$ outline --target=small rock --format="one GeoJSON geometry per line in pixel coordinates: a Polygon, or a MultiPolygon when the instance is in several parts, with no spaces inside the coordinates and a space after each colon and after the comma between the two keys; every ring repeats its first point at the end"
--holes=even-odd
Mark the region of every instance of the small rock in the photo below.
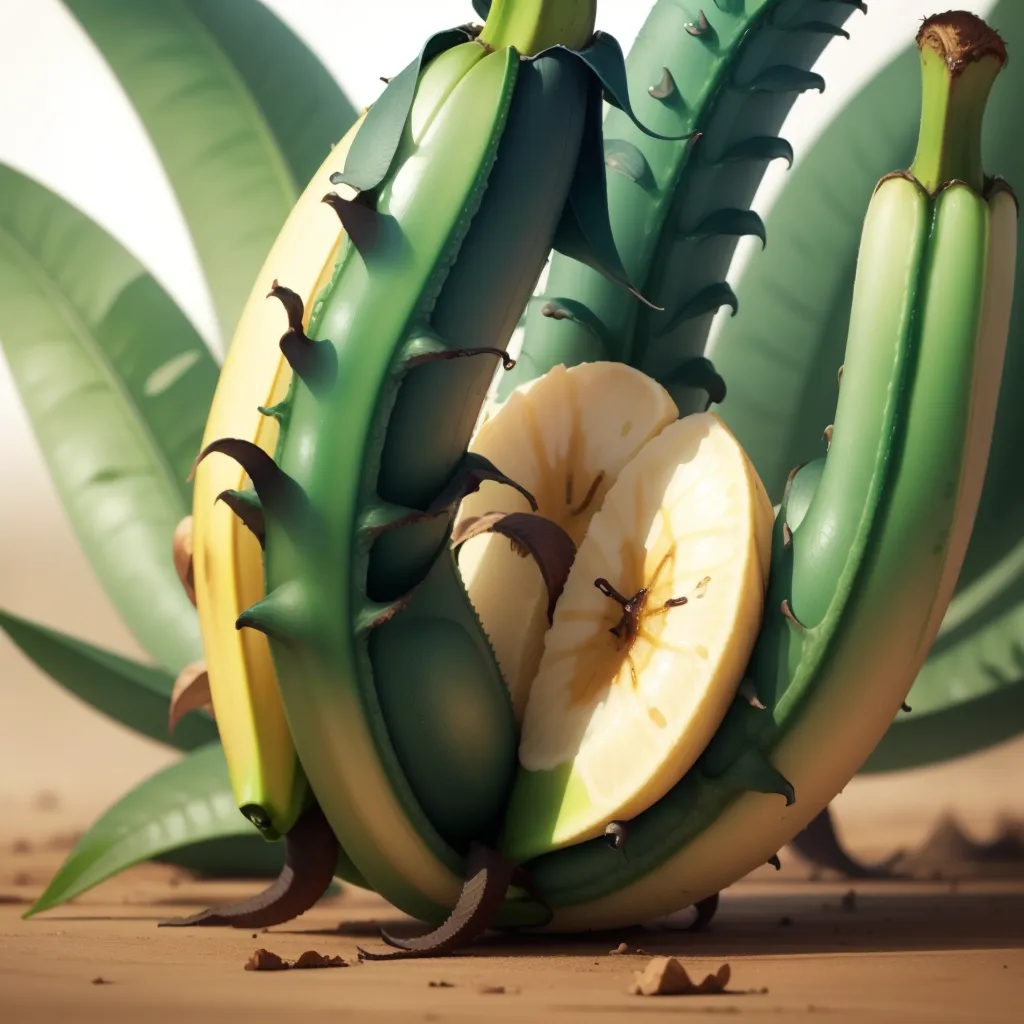
{"type": "Polygon", "coordinates": [[[338,967],[347,967],[348,963],[338,955],[333,957],[320,954],[315,951],[304,951],[297,960],[290,966],[296,969],[308,969],[338,967]]]}
{"type": "Polygon", "coordinates": [[[852,911],[856,909],[856,891],[852,889],[846,892],[841,899],[841,906],[844,911],[852,911]]]}
{"type": "Polygon", "coordinates": [[[483,986],[478,989],[480,994],[505,994],[506,990],[504,986],[483,986]]]}
{"type": "Polygon", "coordinates": [[[699,985],[695,985],[679,960],[673,957],[656,957],[650,961],[642,972],[635,972],[635,981],[629,990],[630,994],[645,996],[707,994],[720,993],[724,991],[731,977],[731,967],[727,964],[723,964],[716,973],[707,975],[699,985]]]}
{"type": "Polygon", "coordinates": [[[450,988],[455,987],[454,984],[444,980],[439,980],[435,981],[433,980],[428,983],[431,988],[450,988]]]}
{"type": "Polygon", "coordinates": [[[91,984],[96,985],[102,985],[113,984],[110,980],[106,979],[101,976],[98,976],[92,979],[91,984]]]}
{"type": "Polygon", "coordinates": [[[280,956],[268,950],[261,948],[256,950],[246,963],[244,969],[248,971],[269,971],[286,970],[289,966],[280,956]]]}
{"type": "Polygon", "coordinates": [[[629,946],[624,942],[620,942],[616,948],[612,950],[610,950],[608,955],[623,955],[629,953],[629,946]]]}

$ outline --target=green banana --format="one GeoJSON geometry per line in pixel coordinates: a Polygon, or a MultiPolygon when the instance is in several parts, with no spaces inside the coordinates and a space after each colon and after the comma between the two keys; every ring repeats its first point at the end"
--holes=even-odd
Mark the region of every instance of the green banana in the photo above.
{"type": "Polygon", "coordinates": [[[614,241],[627,271],[644,295],[663,310],[650,309],[631,301],[591,268],[555,253],[543,291],[530,302],[522,351],[514,371],[502,377],[498,393],[503,399],[517,385],[561,364],[609,360],[627,362],[661,382],[684,414],[724,399],[724,382],[704,356],[705,340],[717,309],[738,304],[725,278],[738,238],[749,234],[764,239],[764,226],[749,205],[769,162],[777,159],[794,160],[791,145],[777,134],[797,95],[808,90],[825,90],[824,79],[810,69],[828,42],[849,35],[842,26],[853,12],[867,10],[862,0],[749,0],[739,3],[719,3],[703,12],[675,0],[657,0],[626,59],[629,84],[642,120],[664,134],[704,133],[690,142],[662,143],[645,136],[614,108],[605,117],[605,158],[609,171],[607,189],[614,241]]]}
{"type": "Polygon", "coordinates": [[[870,204],[862,235],[841,393],[830,447],[818,481],[800,481],[784,498],[776,522],[766,620],[748,671],[763,710],[738,698],[697,767],[668,795],[629,824],[622,853],[597,840],[541,857],[527,866],[534,883],[554,909],[552,928],[577,930],[624,925],[708,897],[766,860],[820,812],[864,762],[901,705],[936,635],[962,564],[979,499],[993,426],[1012,301],[1017,229],[1017,203],[1006,184],[983,175],[980,158],[981,118],[990,88],[1007,55],[999,38],[973,15],[952,14],[926,20],[918,37],[925,90],[918,151],[910,172],[889,175],[880,182],[870,204]]]}
{"type": "MultiPolygon", "coordinates": [[[[443,921],[458,901],[464,874],[474,875],[481,845],[495,840],[514,775],[516,732],[511,703],[485,636],[462,588],[447,541],[458,500],[486,479],[506,480],[495,467],[465,452],[493,371],[487,354],[501,357],[552,245],[628,286],[608,228],[600,126],[602,95],[630,113],[621,52],[612,38],[594,31],[596,0],[498,0],[481,31],[461,28],[432,37],[417,60],[396,76],[368,114],[334,183],[357,190],[356,198],[326,197],[346,229],[335,273],[316,300],[304,333],[295,301],[282,284],[276,295],[297,311],[285,351],[295,373],[288,396],[268,412],[281,426],[276,458],[245,441],[227,438],[208,443],[200,459],[220,453],[240,461],[256,490],[245,517],[265,545],[266,597],[241,615],[237,625],[267,634],[288,723],[308,779],[334,834],[366,882],[401,910],[427,921],[443,921]]],[[[538,922],[545,913],[521,891],[501,915],[505,924],[538,922]]],[[[487,889],[503,897],[511,876],[487,889]]]]}

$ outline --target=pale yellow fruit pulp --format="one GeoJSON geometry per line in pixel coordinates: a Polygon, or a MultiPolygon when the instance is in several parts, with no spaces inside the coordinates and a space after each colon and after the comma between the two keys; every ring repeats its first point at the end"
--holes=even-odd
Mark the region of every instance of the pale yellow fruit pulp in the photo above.
{"type": "Polygon", "coordinates": [[[736,695],[761,625],[773,515],[770,503],[742,448],[716,415],[691,415],[664,428],[622,469],[588,528],[556,610],[525,711],[519,755],[521,764],[503,838],[504,849],[520,860],[600,835],[610,822],[631,819],[655,803],[690,769],[710,741],[736,695]],[[627,599],[646,589],[633,634],[609,632],[623,624],[623,608],[594,585],[601,578],[627,599]]]}
{"type": "MultiPolygon", "coordinates": [[[[559,524],[578,546],[620,471],[652,437],[678,418],[678,411],[667,391],[646,375],[621,363],[587,363],[568,369],[559,365],[540,378],[520,387],[481,425],[469,449],[486,457],[535,497],[539,514],[559,524]]],[[[486,534],[463,545],[459,557],[459,569],[475,609],[490,640],[513,701],[517,721],[521,721],[530,687],[542,654],[544,633],[548,630],[546,589],[534,561],[515,552],[507,538],[486,534]]],[[[462,503],[457,521],[494,511],[530,511],[527,500],[511,487],[488,482],[462,503]]]]}

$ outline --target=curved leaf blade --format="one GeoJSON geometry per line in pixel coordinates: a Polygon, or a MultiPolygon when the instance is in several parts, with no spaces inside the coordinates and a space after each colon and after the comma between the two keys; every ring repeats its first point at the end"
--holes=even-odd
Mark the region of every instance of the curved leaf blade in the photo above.
{"type": "Polygon", "coordinates": [[[287,164],[299,192],[312,177],[332,147],[355,122],[358,112],[333,77],[300,38],[259,0],[186,0],[186,6],[212,35],[252,95],[287,164]]]}
{"type": "Polygon", "coordinates": [[[192,235],[210,290],[222,333],[230,337],[259,268],[306,181],[355,118],[352,107],[303,43],[257,0],[163,0],[159,3],[141,3],[136,0],[63,0],[113,70],[140,117],[163,164],[192,235]]]}
{"type": "Polygon", "coordinates": [[[144,665],[104,649],[0,610],[0,627],[29,659],[66,690],[107,716],[156,741],[187,751],[218,739],[217,729],[211,718],[201,713],[185,716],[172,735],[168,728],[168,713],[174,678],[162,670],[144,665]]]}
{"type": "Polygon", "coordinates": [[[197,617],[179,582],[170,554],[174,527],[189,511],[192,490],[185,480],[198,449],[218,370],[205,344],[176,305],[130,253],[82,213],[39,184],[8,167],[0,166],[0,342],[50,473],[83,550],[132,633],[163,667],[173,673],[202,656],[197,617]]]}
{"type": "Polygon", "coordinates": [[[180,761],[143,782],[102,815],[77,844],[37,902],[23,916],[27,918],[65,903],[135,864],[202,842],[236,836],[257,836],[255,828],[240,814],[231,791],[226,762],[219,742],[196,749],[180,761]]]}

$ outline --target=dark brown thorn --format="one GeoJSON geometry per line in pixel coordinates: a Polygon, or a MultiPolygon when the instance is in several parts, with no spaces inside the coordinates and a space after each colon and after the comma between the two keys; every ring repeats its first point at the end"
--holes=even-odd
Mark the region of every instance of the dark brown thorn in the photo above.
{"type": "Polygon", "coordinates": [[[508,538],[519,553],[532,556],[542,575],[548,594],[548,622],[552,624],[556,604],[561,595],[576,555],[575,544],[566,532],[554,522],[536,514],[492,512],[481,516],[468,517],[456,526],[452,534],[451,544],[456,549],[472,538],[487,532],[497,533],[508,538]]]}
{"type": "MultiPolygon", "coordinates": [[[[573,516],[581,515],[592,503],[597,492],[604,480],[605,475],[604,471],[600,471],[596,477],[579,505],[571,509],[570,514],[573,516]]],[[[568,500],[571,501],[571,495],[568,500]]]]}
{"type": "Polygon", "coordinates": [[[685,27],[688,34],[698,37],[708,32],[710,25],[704,12],[701,9],[698,14],[698,18],[696,23],[688,23],[685,27]]]}
{"type": "Polygon", "coordinates": [[[768,858],[767,863],[768,864],[775,868],[776,872],[777,871],[781,870],[781,862],[778,854],[774,854],[768,858]]]}
{"type": "Polygon", "coordinates": [[[791,547],[793,534],[791,529],[788,523],[783,523],[782,532],[784,548],[788,548],[791,547]]]}
{"type": "Polygon", "coordinates": [[[711,896],[697,902],[693,905],[696,912],[696,918],[686,930],[691,932],[702,931],[711,923],[717,912],[720,900],[720,894],[716,893],[711,896]]]}
{"type": "Polygon", "coordinates": [[[832,441],[834,430],[834,425],[831,424],[826,427],[823,433],[823,439],[825,440],[827,448],[830,448],[832,441]]]}
{"type": "Polygon", "coordinates": [[[168,731],[172,734],[181,718],[188,713],[201,709],[213,713],[209,679],[205,660],[199,660],[185,667],[179,674],[174,684],[171,695],[168,720],[168,731]]]}
{"type": "Polygon", "coordinates": [[[261,547],[265,547],[265,524],[262,509],[259,504],[248,500],[241,492],[234,490],[225,490],[219,494],[216,500],[222,501],[252,534],[258,541],[261,547]]]}
{"type": "Polygon", "coordinates": [[[640,617],[644,609],[648,593],[647,588],[643,588],[628,599],[621,594],[604,578],[598,578],[593,585],[604,594],[622,606],[623,614],[618,624],[608,631],[618,639],[624,648],[631,647],[639,632],[640,617]]]}
{"type": "Polygon", "coordinates": [[[391,78],[383,76],[379,76],[379,80],[386,85],[390,84],[391,78]]]}
{"type": "Polygon", "coordinates": [[[189,917],[161,922],[161,926],[176,927],[199,926],[229,926],[239,928],[269,927],[290,921],[309,910],[326,892],[333,878],[339,850],[338,842],[319,805],[314,803],[304,813],[284,838],[286,853],[285,865],[276,881],[263,892],[250,899],[218,908],[211,908],[189,917]]]}
{"type": "Polygon", "coordinates": [[[739,686],[738,693],[750,706],[759,710],[766,710],[766,706],[760,700],[753,680],[748,677],[744,677],[739,686]]]}
{"type": "Polygon", "coordinates": [[[283,286],[275,279],[266,298],[274,298],[281,302],[286,312],[290,332],[296,335],[308,344],[311,340],[306,336],[304,328],[304,305],[302,299],[295,291],[283,286]]]}
{"type": "Polygon", "coordinates": [[[371,247],[376,240],[380,224],[380,215],[361,194],[353,200],[344,199],[335,192],[330,192],[323,197],[321,201],[332,208],[338,216],[343,228],[358,251],[362,252],[371,247]]]}
{"type": "Polygon", "coordinates": [[[684,596],[683,597],[671,598],[665,602],[664,607],[667,608],[681,607],[689,603],[689,598],[684,596]]]}
{"type": "Polygon", "coordinates": [[[510,486],[519,492],[526,500],[532,510],[536,513],[539,506],[531,493],[503,473],[488,459],[475,453],[466,452],[447,484],[426,511],[429,516],[439,515],[458,504],[469,495],[478,491],[484,482],[490,481],[510,486]]]}
{"type": "Polygon", "coordinates": [[[452,348],[439,350],[414,356],[405,361],[405,367],[412,367],[427,363],[484,355],[492,355],[498,357],[502,362],[503,369],[507,372],[515,368],[516,362],[506,351],[499,348],[491,347],[478,347],[464,349],[452,348]]]}
{"type": "Polygon", "coordinates": [[[844,372],[845,364],[840,366],[837,375],[837,385],[841,388],[844,372]]]}
{"type": "Polygon", "coordinates": [[[670,97],[676,90],[676,85],[673,77],[670,71],[667,67],[662,67],[662,77],[657,85],[649,87],[648,91],[652,98],[659,100],[664,100],[670,97]]]}
{"type": "Polygon", "coordinates": [[[783,616],[790,624],[795,629],[799,632],[806,632],[807,628],[794,614],[789,603],[788,599],[783,599],[780,606],[780,609],[783,616]]]}
{"type": "Polygon", "coordinates": [[[901,703],[901,712],[908,713],[912,712],[912,707],[905,702],[901,703]]]}
{"type": "Polygon", "coordinates": [[[440,956],[478,938],[488,929],[503,902],[515,872],[515,866],[498,852],[478,843],[472,843],[467,858],[467,876],[455,908],[444,923],[429,933],[409,939],[396,937],[381,929],[381,938],[398,952],[381,954],[371,953],[357,947],[359,960],[375,961],[440,956]]]}
{"type": "Polygon", "coordinates": [[[194,582],[193,547],[193,517],[189,515],[182,519],[174,530],[172,541],[172,555],[175,568],[179,579],[191,604],[196,606],[196,598],[194,582]]]}
{"type": "Polygon", "coordinates": [[[621,821],[612,821],[607,826],[604,832],[604,836],[610,847],[614,850],[620,852],[624,852],[628,840],[629,832],[627,824],[621,821]]]}

